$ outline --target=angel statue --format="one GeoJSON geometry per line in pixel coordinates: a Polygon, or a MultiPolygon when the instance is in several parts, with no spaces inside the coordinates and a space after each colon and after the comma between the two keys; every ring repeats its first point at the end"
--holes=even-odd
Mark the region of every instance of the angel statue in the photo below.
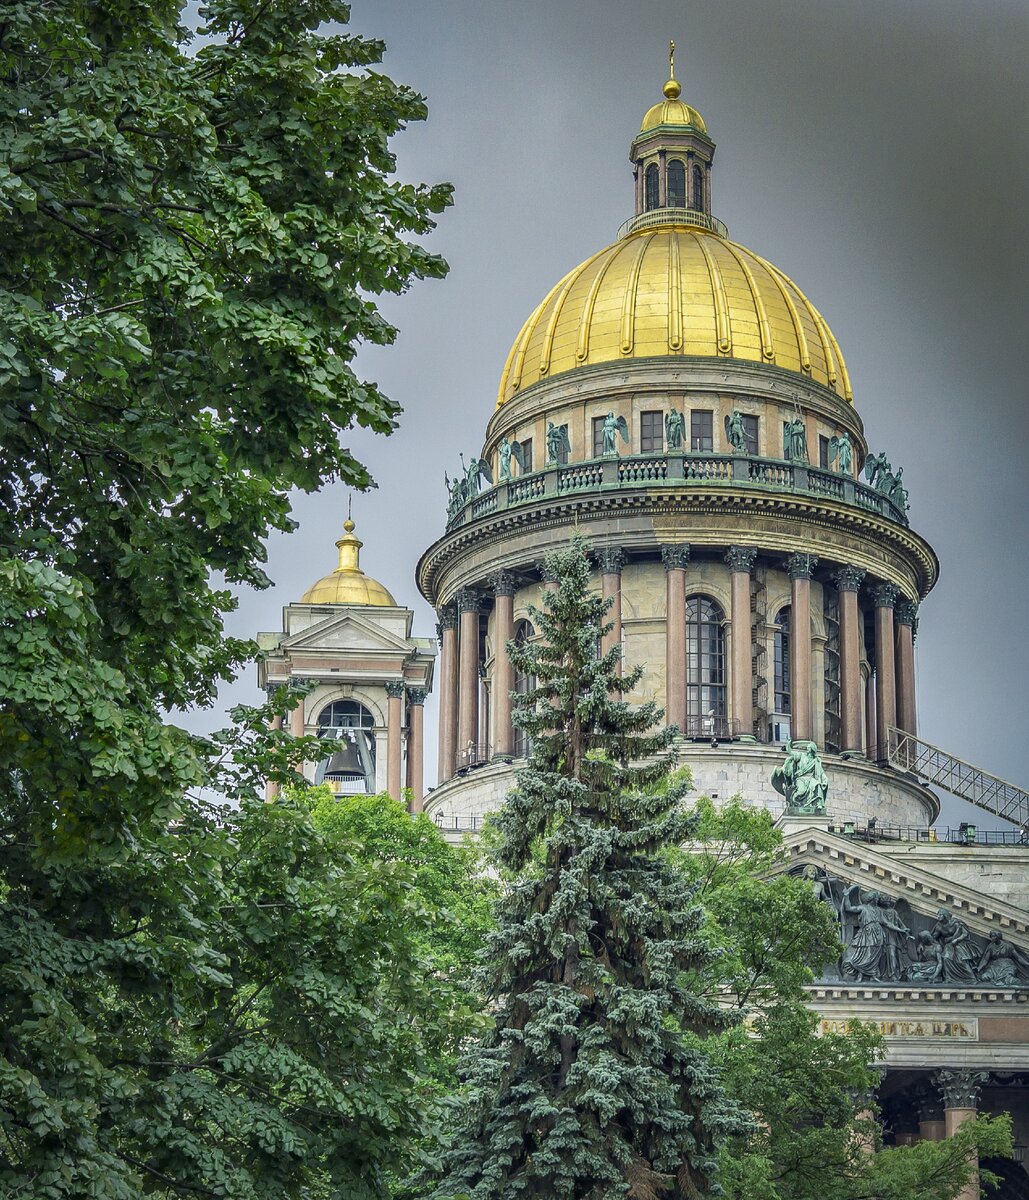
{"type": "Polygon", "coordinates": [[[830,467],[838,458],[838,469],[840,473],[847,475],[851,473],[853,458],[853,450],[848,431],[844,431],[841,435],[829,438],[829,449],[828,460],[830,467]]]}
{"type": "Polygon", "coordinates": [[[512,478],[511,471],[511,463],[515,445],[520,452],[520,446],[517,442],[513,445],[505,436],[498,445],[498,482],[508,481],[512,478]]]}
{"type": "Polygon", "coordinates": [[[807,463],[808,457],[805,426],[802,418],[798,416],[786,423],[784,429],[784,447],[787,459],[792,462],[807,463]]]}
{"type": "Polygon", "coordinates": [[[738,410],[733,409],[731,415],[724,417],[724,425],[726,437],[735,454],[745,454],[747,450],[747,440],[743,414],[738,410]]]}
{"type": "Polygon", "coordinates": [[[666,442],[668,450],[681,450],[683,446],[683,440],[685,429],[685,418],[683,414],[671,408],[667,413],[665,418],[666,442]]]}
{"type": "Polygon", "coordinates": [[[570,452],[570,442],[566,425],[558,426],[552,422],[548,422],[546,435],[547,457],[548,464],[555,464],[567,461],[567,457],[570,452]]]}
{"type": "Polygon", "coordinates": [[[908,493],[902,482],[903,468],[898,468],[896,475],[891,477],[888,495],[892,503],[903,512],[907,512],[909,508],[909,500],[908,493]]]}
{"type": "Polygon", "coordinates": [[[628,427],[625,417],[620,415],[616,417],[613,412],[609,412],[603,421],[603,455],[613,455],[617,453],[616,444],[616,434],[621,434],[623,443],[628,443],[628,427]]]}
{"type": "Polygon", "coordinates": [[[772,786],[785,797],[787,814],[825,815],[828,781],[820,760],[816,742],[804,740],[786,742],[786,761],[772,773],[772,786]]]}
{"type": "Polygon", "coordinates": [[[452,519],[463,503],[463,481],[459,478],[451,479],[445,471],[445,483],[448,493],[447,518],[452,519]]]}
{"type": "Polygon", "coordinates": [[[493,483],[492,473],[489,464],[486,460],[473,456],[466,468],[462,453],[461,458],[462,466],[465,472],[465,499],[470,499],[479,494],[481,482],[493,483]]]}
{"type": "Polygon", "coordinates": [[[869,455],[866,460],[864,469],[867,480],[872,488],[879,490],[879,486],[883,479],[888,476],[892,479],[892,467],[884,452],[876,455],[869,455]]]}

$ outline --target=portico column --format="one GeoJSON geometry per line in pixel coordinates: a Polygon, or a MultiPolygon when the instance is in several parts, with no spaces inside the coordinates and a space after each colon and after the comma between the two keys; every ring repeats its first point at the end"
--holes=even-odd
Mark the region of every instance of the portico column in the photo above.
{"type": "Polygon", "coordinates": [[[411,794],[410,813],[415,814],[423,812],[424,785],[424,703],[428,693],[426,688],[409,688],[408,693],[409,726],[407,754],[407,786],[411,794]]]}
{"type": "Polygon", "coordinates": [[[914,671],[914,628],[917,621],[918,605],[909,600],[902,600],[895,606],[895,658],[897,701],[897,727],[913,734],[917,733],[916,697],[914,671]]]}
{"type": "Polygon", "coordinates": [[[858,606],[858,591],[865,574],[863,570],[850,566],[843,566],[832,576],[839,594],[841,694],[841,750],[860,754],[862,750],[862,699],[860,657],[860,614],[858,606]]]}
{"type": "MultiPolygon", "coordinates": [[[[265,787],[265,798],[267,802],[272,802],[280,795],[280,786],[277,782],[267,779],[265,787]]],[[[277,714],[269,720],[268,727],[271,731],[280,732],[283,727],[283,718],[281,714],[277,714]]],[[[269,699],[271,699],[272,695],[278,689],[271,686],[268,690],[269,699]]]]}
{"type": "Polygon", "coordinates": [[[446,606],[439,610],[437,629],[441,650],[440,678],[438,783],[442,783],[452,777],[455,771],[457,736],[457,700],[458,666],[457,613],[453,606],[446,606]]]}
{"type": "Polygon", "coordinates": [[[884,761],[888,756],[888,731],[891,726],[895,726],[897,718],[895,665],[894,660],[894,606],[900,590],[891,583],[881,583],[873,589],[876,641],[875,652],[876,702],[876,758],[884,761]]]}
{"type": "Polygon", "coordinates": [[[814,736],[811,677],[812,673],[812,645],[810,583],[813,570],[818,561],[815,556],[797,552],[784,562],[791,579],[790,677],[791,689],[791,738],[795,740],[812,740],[814,736]]]}
{"type": "Polygon", "coordinates": [[[558,582],[557,576],[546,561],[542,561],[537,564],[537,569],[541,577],[543,590],[544,592],[557,590],[558,582]]]}
{"type": "Polygon", "coordinates": [[[460,653],[459,657],[457,766],[470,765],[474,760],[478,734],[479,664],[479,616],[481,597],[473,589],[464,589],[458,595],[460,653]]]}
{"type": "Polygon", "coordinates": [[[686,569],[689,561],[690,547],[686,544],[662,546],[661,555],[666,574],[666,722],[679,728],[682,733],[686,734],[686,615],[685,592],[686,569]]]}
{"type": "Polygon", "coordinates": [[[919,1139],[925,1141],[942,1141],[945,1136],[945,1125],[942,1108],[937,1089],[929,1083],[923,1082],[918,1085],[915,1097],[915,1102],[918,1118],[919,1139]]]}
{"type": "Polygon", "coordinates": [[[402,798],[401,791],[402,737],[402,711],[405,686],[402,680],[386,682],[385,688],[387,695],[387,769],[386,790],[393,799],[399,802],[402,798]]]}
{"type": "Polygon", "coordinates": [[[731,570],[732,668],[732,717],[736,723],[733,734],[743,739],[753,740],[753,664],[752,660],[750,574],[758,552],[754,549],[734,546],[726,552],[725,559],[731,570]]]}
{"type": "MultiPolygon", "coordinates": [[[[624,552],[618,548],[604,548],[597,551],[597,558],[600,568],[602,580],[602,595],[605,600],[611,600],[612,604],[605,617],[604,623],[613,626],[601,639],[601,653],[605,655],[622,643],[621,610],[621,572],[626,560],[624,552]]],[[[615,668],[618,675],[622,674],[622,663],[620,658],[615,668]]]]}
{"type": "Polygon", "coordinates": [[[511,716],[512,712],[511,693],[514,688],[514,674],[507,650],[507,643],[513,639],[513,598],[516,587],[515,577],[509,572],[500,571],[492,578],[495,596],[494,621],[494,657],[492,699],[493,727],[492,737],[494,756],[504,756],[513,754],[514,736],[511,716]]]}
{"type": "Polygon", "coordinates": [[[305,728],[305,714],[304,701],[302,698],[290,714],[290,734],[295,737],[300,737],[304,736],[305,728]]]}
{"type": "MultiPolygon", "coordinates": [[[[945,1136],[950,1137],[966,1122],[976,1118],[980,1087],[989,1081],[988,1072],[967,1070],[944,1070],[937,1071],[936,1082],[944,1107],[945,1136]]],[[[972,1176],[954,1200],[979,1200],[980,1192],[977,1159],[972,1176]]]]}

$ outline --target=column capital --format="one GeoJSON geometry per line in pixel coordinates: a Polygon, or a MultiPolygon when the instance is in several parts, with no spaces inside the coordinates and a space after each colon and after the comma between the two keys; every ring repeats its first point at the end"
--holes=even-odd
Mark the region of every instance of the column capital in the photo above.
{"type": "Polygon", "coordinates": [[[442,641],[442,635],[444,630],[457,628],[458,616],[456,606],[452,604],[441,607],[437,612],[437,623],[436,627],[438,640],[442,641]]]}
{"type": "Polygon", "coordinates": [[[602,574],[620,574],[623,567],[627,561],[627,557],[622,549],[615,547],[606,547],[595,550],[595,555],[602,574]]]}
{"type": "Polygon", "coordinates": [[[834,572],[832,578],[838,590],[855,592],[859,590],[866,573],[864,570],[850,565],[844,565],[834,572]]]}
{"type": "Polygon", "coordinates": [[[472,612],[477,613],[481,611],[483,600],[482,594],[473,588],[464,588],[457,593],[456,600],[459,613],[472,612]]]}
{"type": "Polygon", "coordinates": [[[875,585],[872,589],[872,595],[876,607],[893,608],[898,598],[901,594],[900,589],[894,584],[885,582],[875,585]]]}
{"type": "Polygon", "coordinates": [[[546,558],[536,564],[536,568],[540,576],[544,583],[558,583],[558,575],[555,569],[546,558]]]}
{"type": "Polygon", "coordinates": [[[724,555],[724,560],[733,572],[737,572],[749,574],[752,569],[757,556],[757,550],[749,547],[731,546],[724,555]]]}
{"type": "Polygon", "coordinates": [[[895,618],[899,624],[915,627],[918,617],[918,604],[905,598],[898,601],[895,607],[895,618]]]}
{"type": "Polygon", "coordinates": [[[690,546],[686,543],[671,545],[662,545],[661,550],[661,560],[666,571],[675,570],[684,570],[688,567],[690,555],[690,546]]]}
{"type": "Polygon", "coordinates": [[[428,689],[420,687],[414,687],[407,690],[409,704],[413,706],[423,706],[428,694],[428,689]]]}
{"type": "Polygon", "coordinates": [[[388,697],[398,699],[403,697],[405,690],[405,683],[401,680],[393,680],[385,682],[385,689],[388,697]]]}
{"type": "Polygon", "coordinates": [[[795,553],[785,560],[783,565],[789,574],[791,579],[805,579],[810,580],[814,569],[818,562],[818,557],[805,553],[795,553]]]}
{"type": "Polygon", "coordinates": [[[517,581],[515,576],[511,572],[500,570],[493,575],[492,580],[493,591],[496,596],[513,596],[517,589],[517,581]]]}
{"type": "Polygon", "coordinates": [[[987,1071],[944,1069],[937,1071],[934,1082],[946,1109],[958,1108],[973,1109],[978,1107],[979,1089],[988,1083],[990,1075],[987,1071]]]}

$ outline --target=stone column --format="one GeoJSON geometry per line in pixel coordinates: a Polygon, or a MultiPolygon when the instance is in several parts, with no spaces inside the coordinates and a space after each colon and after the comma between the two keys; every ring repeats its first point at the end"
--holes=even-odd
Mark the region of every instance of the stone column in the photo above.
{"type": "Polygon", "coordinates": [[[443,783],[454,775],[456,765],[459,650],[457,636],[457,613],[455,607],[449,605],[439,610],[437,632],[441,649],[439,714],[439,745],[438,782],[443,783]]]}
{"type": "Polygon", "coordinates": [[[881,583],[873,589],[875,608],[875,629],[876,723],[875,728],[876,746],[875,755],[878,760],[885,760],[888,756],[888,729],[896,724],[897,716],[896,693],[896,679],[894,665],[894,606],[900,590],[890,583],[881,583]]]}
{"type": "Polygon", "coordinates": [[[300,700],[296,707],[290,712],[290,733],[295,737],[300,737],[304,736],[305,728],[305,712],[304,701],[300,700]]]}
{"type": "Polygon", "coordinates": [[[841,751],[861,754],[862,750],[862,712],[860,616],[858,605],[858,591],[866,572],[851,566],[843,566],[832,576],[839,595],[841,680],[841,751]]]}
{"type": "MultiPolygon", "coordinates": [[[[267,779],[265,787],[265,798],[267,802],[272,802],[280,795],[280,785],[276,782],[267,779]]],[[[275,732],[280,732],[283,727],[283,719],[281,714],[271,718],[268,725],[269,729],[275,732]]],[[[271,698],[272,692],[276,691],[276,688],[269,688],[269,699],[271,698]]]]}
{"type": "Polygon", "coordinates": [[[385,688],[387,695],[387,769],[386,790],[393,799],[399,802],[402,798],[401,787],[402,743],[402,714],[405,686],[402,680],[386,682],[385,688]]]}
{"type": "Polygon", "coordinates": [[[507,644],[513,637],[513,598],[516,588],[515,576],[502,570],[493,577],[493,585],[496,598],[494,612],[494,638],[495,642],[492,699],[493,721],[493,752],[495,756],[504,756],[513,754],[514,734],[511,717],[512,710],[511,693],[514,688],[514,671],[507,652],[507,644]]]}
{"type": "Polygon", "coordinates": [[[413,815],[423,811],[424,785],[424,703],[428,693],[426,688],[409,688],[408,695],[409,729],[407,755],[407,787],[411,792],[410,810],[413,815]]]}
{"type": "Polygon", "coordinates": [[[557,576],[549,565],[544,561],[537,563],[537,569],[541,577],[544,592],[557,590],[558,582],[557,576]]]}
{"type": "Polygon", "coordinates": [[[918,1118],[919,1139],[926,1141],[942,1141],[945,1136],[945,1125],[943,1111],[936,1088],[922,1081],[917,1086],[914,1098],[914,1102],[918,1118]]]}
{"type": "MultiPolygon", "coordinates": [[[[601,638],[601,653],[605,655],[622,643],[621,612],[621,572],[626,560],[625,554],[618,548],[603,548],[596,552],[602,579],[602,595],[605,600],[611,599],[612,604],[606,615],[605,624],[609,624],[613,627],[601,638]]],[[[616,667],[616,673],[622,675],[622,664],[620,659],[616,667]]]]}
{"type": "Polygon", "coordinates": [[[875,753],[876,707],[875,700],[875,680],[871,664],[866,664],[866,671],[864,697],[865,737],[865,753],[868,758],[873,758],[875,753]]]}
{"type": "MultiPolygon", "coordinates": [[[[937,1072],[936,1082],[944,1107],[944,1118],[945,1136],[950,1137],[967,1121],[975,1119],[977,1113],[979,1090],[990,1078],[988,1072],[981,1071],[944,1069],[937,1072]]],[[[980,1192],[977,1159],[973,1175],[954,1200],[979,1200],[980,1192]]]]}
{"type": "Polygon", "coordinates": [[[786,560],[785,565],[791,579],[791,622],[790,655],[791,709],[791,737],[795,740],[813,740],[815,735],[812,700],[812,642],[810,580],[817,558],[806,553],[796,553],[786,560]]]}
{"type": "Polygon", "coordinates": [[[731,570],[731,603],[732,637],[731,659],[732,673],[732,705],[731,718],[737,723],[732,733],[742,739],[753,740],[753,671],[751,631],[750,574],[758,552],[752,548],[733,546],[725,553],[725,561],[731,570]]]}
{"type": "Polygon", "coordinates": [[[459,630],[458,730],[457,745],[457,767],[469,765],[473,762],[478,735],[479,663],[479,614],[481,603],[481,596],[472,589],[464,589],[458,594],[459,630]]]}
{"type": "Polygon", "coordinates": [[[917,733],[916,697],[914,670],[914,630],[917,620],[918,605],[908,600],[901,600],[894,608],[895,626],[895,660],[897,699],[897,727],[913,734],[917,733]]]}
{"type": "Polygon", "coordinates": [[[642,160],[637,160],[634,166],[635,206],[635,215],[640,215],[644,210],[643,175],[642,160]]]}
{"type": "Polygon", "coordinates": [[[686,569],[689,561],[690,547],[686,544],[661,546],[661,555],[666,574],[666,711],[665,720],[670,725],[676,725],[682,733],[686,734],[686,633],[687,629],[685,591],[686,569]]]}
{"type": "Polygon", "coordinates": [[[658,151],[659,163],[659,207],[663,208],[667,206],[667,174],[666,151],[662,149],[658,151]]]}

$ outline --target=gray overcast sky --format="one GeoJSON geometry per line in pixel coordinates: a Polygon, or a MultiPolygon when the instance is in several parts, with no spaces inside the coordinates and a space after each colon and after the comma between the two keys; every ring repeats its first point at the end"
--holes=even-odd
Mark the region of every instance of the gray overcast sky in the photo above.
{"type": "MultiPolygon", "coordinates": [[[[791,275],[826,317],[842,346],[870,443],[904,468],[913,524],[935,547],[943,564],[940,584],[923,606],[917,650],[921,731],[928,739],[1019,784],[1029,784],[1029,644],[1027,536],[1029,424],[1026,265],[1028,5],[1022,0],[752,0],[630,3],[539,0],[500,4],[478,0],[353,0],[353,27],[387,41],[384,70],[427,96],[430,118],[395,141],[402,178],[454,182],[457,196],[430,241],[453,268],[447,281],[422,283],[384,309],[402,331],[394,348],[363,352],[358,365],[406,409],[398,432],[388,440],[357,436],[352,443],[379,481],[379,491],[354,499],[365,568],[416,610],[416,633],[431,635],[435,618],[412,582],[416,557],[443,531],[443,469],[480,445],[507,350],[531,308],[565,271],[610,241],[633,204],[628,144],[666,77],[667,39],[674,36],[683,97],[700,110],[717,145],[712,206],[734,237],[791,275]]],[[[347,497],[331,487],[296,502],[300,531],[269,544],[273,591],[243,596],[231,630],[241,635],[280,627],[280,608],[332,567],[347,497]]],[[[253,673],[223,691],[225,702],[257,698],[253,673]]],[[[217,724],[216,714],[194,714],[191,726],[217,724]]],[[[946,807],[945,817],[965,817],[964,805],[946,807]]]]}

